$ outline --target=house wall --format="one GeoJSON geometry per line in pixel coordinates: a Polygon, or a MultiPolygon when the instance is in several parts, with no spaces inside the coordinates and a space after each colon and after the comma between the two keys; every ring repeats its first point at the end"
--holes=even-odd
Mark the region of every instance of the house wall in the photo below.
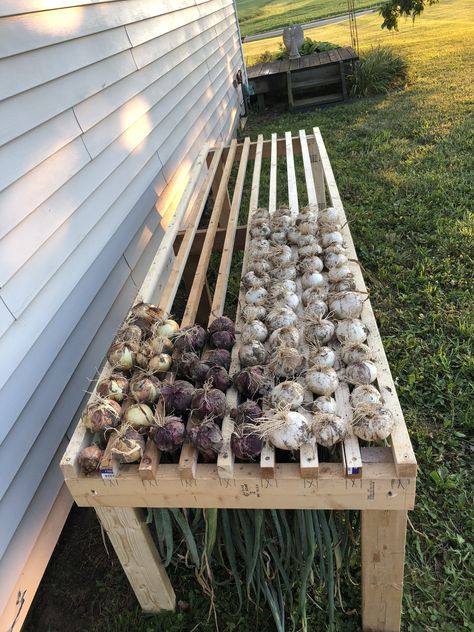
{"type": "MultiPolygon", "coordinates": [[[[5,360],[0,366],[0,614],[1,631],[11,625],[12,596],[26,588],[19,580],[38,540],[63,484],[57,465],[71,428],[77,419],[83,399],[113,337],[145,275],[189,171],[204,141],[228,140],[237,122],[241,96],[231,82],[243,62],[233,0],[4,0],[0,5],[0,353],[5,360]]],[[[35,588],[29,585],[23,612],[31,601],[35,588]]]]}

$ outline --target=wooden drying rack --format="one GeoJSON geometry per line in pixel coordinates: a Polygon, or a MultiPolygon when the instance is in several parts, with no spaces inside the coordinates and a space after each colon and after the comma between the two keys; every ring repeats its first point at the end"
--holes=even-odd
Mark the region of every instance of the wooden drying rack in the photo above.
{"type": "MultiPolygon", "coordinates": [[[[95,507],[99,518],[107,532],[144,611],[153,612],[174,608],[175,596],[139,507],[288,508],[353,509],[362,511],[362,613],[364,630],[399,630],[400,620],[407,511],[414,507],[417,464],[371,306],[367,299],[361,317],[370,330],[368,341],[378,370],[378,388],[397,421],[387,448],[365,447],[351,434],[342,446],[340,463],[319,462],[318,453],[312,446],[303,446],[297,463],[278,463],[273,448],[265,446],[259,463],[235,463],[229,444],[234,422],[227,416],[222,423],[224,446],[216,464],[198,463],[198,453],[187,443],[183,444],[178,464],[160,464],[160,454],[150,439],[140,464],[121,466],[112,462],[109,442],[99,472],[86,476],[80,473],[77,462],[78,453],[91,442],[91,436],[80,421],[61,463],[66,483],[77,504],[95,507]]],[[[180,283],[184,281],[189,293],[181,325],[207,324],[223,313],[233,252],[244,249],[247,228],[238,224],[247,168],[253,160],[249,215],[259,206],[267,206],[272,213],[279,203],[287,203],[293,215],[305,204],[321,209],[330,204],[338,209],[343,225],[342,231],[358,291],[367,292],[333,173],[319,129],[315,128],[310,136],[301,129],[297,137],[288,132],[281,139],[275,134],[267,141],[260,135],[257,142],[233,140],[229,146],[204,147],[195,163],[183,195],[135,302],[152,302],[170,312],[180,283]],[[213,250],[222,253],[214,294],[210,295],[206,277],[213,250]],[[277,175],[280,157],[286,157],[288,196],[283,200],[277,200],[277,175]],[[211,191],[214,201],[208,227],[204,230],[197,229],[211,191]],[[294,156],[302,156],[305,187],[298,191],[294,156]],[[270,158],[269,191],[261,188],[262,161],[270,158]],[[164,290],[159,293],[157,288],[174,248],[175,255],[164,290]],[[236,163],[238,167],[232,198],[229,194],[229,181],[236,163]],[[186,221],[185,229],[178,232],[184,217],[186,221]]],[[[338,414],[351,418],[348,387],[343,383],[336,393],[338,414]]],[[[229,407],[237,404],[237,393],[232,387],[227,394],[229,407]]],[[[238,340],[231,359],[233,370],[238,367],[238,340]]],[[[106,363],[99,379],[110,375],[111,367],[106,363]]]]}

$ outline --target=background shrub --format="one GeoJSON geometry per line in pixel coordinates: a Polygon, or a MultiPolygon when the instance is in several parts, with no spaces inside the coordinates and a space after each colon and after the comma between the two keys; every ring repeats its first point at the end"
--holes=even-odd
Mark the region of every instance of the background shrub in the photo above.
{"type": "Polygon", "coordinates": [[[350,78],[352,85],[352,94],[355,96],[368,96],[382,93],[386,93],[391,90],[403,88],[407,85],[409,78],[409,65],[406,59],[401,55],[388,47],[378,46],[372,48],[361,56],[360,60],[355,69],[354,73],[350,78]]]}

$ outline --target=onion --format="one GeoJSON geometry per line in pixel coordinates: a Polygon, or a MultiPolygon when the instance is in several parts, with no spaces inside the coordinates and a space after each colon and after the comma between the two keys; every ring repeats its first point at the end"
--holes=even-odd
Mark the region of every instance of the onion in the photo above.
{"type": "Polygon", "coordinates": [[[223,367],[227,370],[229,370],[231,361],[231,356],[230,352],[226,349],[219,348],[221,349],[211,349],[207,350],[202,354],[201,359],[202,362],[208,364],[210,367],[215,366],[219,366],[223,367]]]}
{"type": "Polygon", "coordinates": [[[197,363],[192,365],[190,372],[189,377],[192,381],[196,387],[202,387],[205,382],[206,382],[208,374],[211,368],[224,368],[222,367],[212,367],[208,364],[200,361],[197,363]]]}
{"type": "Polygon", "coordinates": [[[275,448],[286,450],[298,450],[308,437],[309,424],[305,416],[298,411],[282,410],[270,414],[268,418],[262,419],[255,427],[255,432],[261,436],[269,439],[275,448]]]}
{"type": "Polygon", "coordinates": [[[356,408],[354,416],[353,430],[355,435],[360,438],[367,441],[377,441],[385,439],[391,434],[395,425],[395,420],[390,410],[378,404],[369,404],[361,405],[356,408]]]}
{"type": "Polygon", "coordinates": [[[206,460],[214,460],[217,453],[221,450],[223,442],[222,434],[217,424],[210,420],[205,420],[200,424],[191,428],[188,434],[190,440],[193,446],[204,456],[206,460]]]}
{"type": "Polygon", "coordinates": [[[124,421],[133,428],[138,429],[150,427],[153,421],[153,411],[148,405],[141,403],[133,404],[127,407],[123,415],[124,421]]]}
{"type": "Polygon", "coordinates": [[[316,256],[322,253],[322,249],[315,239],[312,243],[299,247],[298,252],[299,259],[303,259],[308,257],[316,256]]]}
{"type": "Polygon", "coordinates": [[[215,367],[210,367],[206,375],[205,380],[206,381],[215,388],[225,393],[230,386],[231,386],[232,382],[227,371],[224,367],[214,366],[215,367]]]}
{"type": "Polygon", "coordinates": [[[125,399],[129,389],[129,383],[126,377],[119,373],[112,373],[109,377],[102,380],[97,384],[97,393],[101,398],[114,400],[120,403],[125,399]]]}
{"type": "Polygon", "coordinates": [[[328,273],[328,278],[330,282],[335,283],[340,282],[347,278],[352,278],[353,274],[350,268],[346,265],[341,265],[343,266],[331,268],[328,273]]]}
{"type": "Polygon", "coordinates": [[[115,439],[111,452],[116,457],[118,457],[121,463],[132,463],[139,462],[142,458],[145,447],[145,440],[143,436],[132,427],[127,427],[120,432],[119,437],[115,439]]]}
{"type": "Polygon", "coordinates": [[[232,332],[228,331],[218,331],[211,334],[210,339],[210,345],[215,348],[220,349],[225,349],[229,351],[231,350],[235,343],[235,336],[232,332]]]}
{"type": "Polygon", "coordinates": [[[263,287],[256,287],[251,289],[246,292],[245,297],[246,302],[255,305],[263,305],[267,297],[267,290],[263,287]]]}
{"type": "Polygon", "coordinates": [[[377,370],[376,366],[373,362],[366,360],[354,363],[347,366],[345,372],[345,378],[349,383],[358,385],[369,384],[377,379],[377,370]]]}
{"type": "Polygon", "coordinates": [[[240,433],[233,432],[231,436],[231,449],[237,459],[248,460],[252,461],[257,458],[261,453],[263,446],[263,441],[261,437],[254,433],[248,431],[241,436],[240,433]]]}
{"type": "Polygon", "coordinates": [[[84,426],[93,433],[101,433],[118,425],[122,409],[119,403],[110,399],[100,399],[95,403],[89,404],[86,408],[83,414],[82,419],[84,426]]]}
{"type": "Polygon", "coordinates": [[[346,254],[329,252],[324,254],[324,263],[327,269],[331,269],[337,267],[343,266],[348,260],[346,254]]]}
{"type": "Polygon", "coordinates": [[[244,367],[265,364],[267,360],[267,353],[262,343],[256,340],[254,340],[249,343],[241,345],[239,352],[239,358],[242,366],[244,367]]]}
{"type": "Polygon", "coordinates": [[[162,353],[162,354],[155,356],[149,360],[148,365],[148,370],[155,374],[162,374],[167,372],[171,369],[172,363],[172,358],[170,355],[162,353]]]}
{"type": "Polygon", "coordinates": [[[322,318],[326,315],[328,310],[326,304],[323,300],[319,299],[315,299],[307,304],[304,311],[304,315],[311,318],[316,317],[322,318]]]}
{"type": "Polygon", "coordinates": [[[300,341],[300,337],[299,330],[293,326],[276,329],[270,336],[269,343],[271,348],[274,349],[280,346],[294,347],[294,348],[298,347],[300,341]]]}
{"type": "Polygon", "coordinates": [[[351,403],[353,408],[357,409],[356,408],[361,405],[370,404],[378,404],[382,402],[382,398],[380,393],[375,387],[370,384],[366,385],[356,386],[351,393],[350,398],[351,403]]]}
{"type": "Polygon", "coordinates": [[[181,353],[175,349],[172,356],[172,365],[178,375],[190,378],[193,372],[195,366],[199,365],[201,361],[199,357],[196,353],[192,352],[187,352],[181,353]]]}
{"type": "Polygon", "coordinates": [[[160,308],[152,304],[142,302],[133,306],[130,312],[130,316],[133,318],[140,318],[148,320],[152,324],[156,322],[163,321],[165,320],[165,312],[160,308]]]}
{"type": "Polygon", "coordinates": [[[327,343],[334,336],[335,326],[330,320],[318,317],[309,316],[305,314],[305,319],[304,330],[307,343],[318,345],[327,343]]]}
{"type": "Polygon", "coordinates": [[[135,373],[130,382],[130,396],[137,402],[148,402],[153,403],[158,399],[161,384],[159,380],[153,376],[148,376],[141,373],[135,373]]]}
{"type": "Polygon", "coordinates": [[[191,402],[192,413],[199,419],[203,419],[207,417],[221,421],[225,415],[226,407],[226,399],[224,393],[217,389],[213,388],[206,383],[202,389],[196,389],[191,402]]]}
{"type": "Polygon", "coordinates": [[[312,365],[316,368],[326,367],[333,368],[336,360],[336,355],[333,349],[327,346],[314,346],[310,348],[310,358],[312,365]]]}
{"type": "Polygon", "coordinates": [[[209,325],[208,330],[211,335],[215,333],[224,331],[229,332],[235,336],[235,324],[233,320],[225,316],[221,316],[214,319],[209,325]]]}
{"type": "Polygon", "coordinates": [[[237,374],[233,376],[233,382],[238,392],[247,397],[264,396],[270,389],[271,385],[269,379],[260,367],[253,366],[251,367],[245,368],[237,374]]]}
{"type": "Polygon", "coordinates": [[[78,456],[78,464],[81,470],[85,474],[90,474],[98,469],[104,453],[104,451],[94,444],[92,444],[81,451],[78,456]]]}
{"type": "Polygon", "coordinates": [[[248,304],[244,304],[241,310],[241,316],[243,320],[247,322],[255,320],[263,320],[266,316],[266,309],[262,306],[258,306],[254,304],[250,304],[246,303],[248,304]]]}
{"type": "Polygon", "coordinates": [[[176,451],[183,443],[185,438],[186,432],[185,426],[183,422],[179,417],[173,416],[167,416],[158,420],[158,425],[151,430],[151,435],[155,443],[160,451],[172,453],[176,451]]]}
{"type": "MultiPolygon", "coordinates": [[[[151,350],[149,357],[163,353],[170,355],[172,354],[174,349],[173,344],[170,339],[164,336],[155,336],[148,341],[147,345],[151,350]]],[[[142,345],[142,354],[143,350],[144,345],[142,345]]],[[[193,350],[191,349],[182,349],[185,350],[193,350]]]]}
{"type": "Polygon", "coordinates": [[[330,225],[334,225],[338,223],[339,217],[339,213],[337,209],[333,207],[328,207],[319,211],[319,216],[320,222],[330,225]]]}
{"type": "Polygon", "coordinates": [[[302,353],[297,349],[291,347],[281,346],[273,351],[268,364],[269,369],[273,375],[280,377],[285,377],[293,375],[298,372],[304,367],[305,359],[302,353]]]}
{"type": "Polygon", "coordinates": [[[207,338],[206,331],[199,325],[195,324],[195,325],[182,328],[176,335],[173,340],[174,348],[182,352],[189,351],[199,352],[204,346],[207,338]]]}
{"type": "Polygon", "coordinates": [[[125,371],[133,369],[135,364],[136,356],[140,348],[138,342],[127,341],[129,342],[119,342],[112,344],[107,355],[108,360],[113,368],[119,371],[125,371]]]}
{"type": "Polygon", "coordinates": [[[336,326],[336,336],[340,343],[362,343],[367,339],[368,329],[362,321],[358,319],[344,319],[339,321],[336,326]]]}
{"type": "Polygon", "coordinates": [[[330,395],[335,392],[339,384],[339,382],[336,371],[332,368],[326,367],[328,368],[312,369],[308,370],[305,377],[305,383],[309,390],[317,395],[330,395]]]}
{"type": "Polygon", "coordinates": [[[140,343],[142,338],[143,333],[141,328],[135,325],[127,325],[118,331],[115,342],[127,342],[131,341],[135,342],[140,343]]]}
{"type": "Polygon", "coordinates": [[[288,327],[295,326],[299,320],[296,315],[290,308],[281,308],[277,307],[269,311],[266,318],[266,322],[271,332],[284,327],[288,327]]]}
{"type": "Polygon", "coordinates": [[[255,260],[250,263],[253,272],[260,277],[264,276],[266,274],[271,270],[272,266],[268,260],[264,259],[258,259],[260,260],[255,260]]]}
{"type": "Polygon", "coordinates": [[[230,415],[237,425],[248,424],[253,422],[258,419],[262,416],[262,410],[258,404],[252,400],[247,400],[239,405],[237,408],[232,409],[230,415]]]}
{"type": "Polygon", "coordinates": [[[268,336],[268,330],[266,326],[262,321],[258,320],[253,320],[243,325],[241,332],[241,340],[245,345],[253,340],[256,340],[260,342],[264,342],[268,336]]]}
{"type": "Polygon", "coordinates": [[[366,344],[360,343],[350,343],[342,346],[340,353],[342,361],[346,364],[351,364],[365,360],[370,360],[372,357],[372,353],[370,348],[366,344]]]}
{"type": "Polygon", "coordinates": [[[322,413],[326,414],[335,415],[337,410],[337,405],[335,399],[329,396],[320,396],[314,400],[312,404],[312,408],[313,412],[318,413],[322,413]]]}
{"type": "Polygon", "coordinates": [[[251,289],[258,287],[264,287],[270,283],[270,277],[267,273],[259,275],[252,270],[244,275],[241,280],[241,284],[246,290],[251,289]]]}
{"type": "Polygon", "coordinates": [[[195,390],[192,384],[184,380],[174,380],[170,382],[163,382],[160,389],[161,398],[166,412],[186,413],[191,407],[191,403],[195,390]]]}
{"type": "Polygon", "coordinates": [[[173,320],[169,319],[163,322],[163,324],[155,328],[156,336],[164,336],[168,338],[173,338],[179,331],[179,326],[177,322],[173,320]]]}
{"type": "Polygon", "coordinates": [[[302,287],[305,289],[316,287],[320,287],[324,285],[325,281],[323,275],[319,272],[305,272],[301,278],[302,287]]]}
{"type": "Polygon", "coordinates": [[[356,284],[354,279],[351,275],[351,277],[346,277],[342,280],[332,285],[333,292],[344,292],[349,291],[356,290],[356,284]]]}
{"type": "Polygon", "coordinates": [[[324,249],[332,245],[338,244],[343,245],[343,239],[342,234],[338,231],[331,231],[333,232],[328,232],[321,235],[321,244],[324,249]]]}
{"type": "Polygon", "coordinates": [[[296,381],[284,381],[277,385],[274,388],[270,395],[270,401],[273,407],[278,408],[286,408],[292,410],[296,410],[303,404],[304,394],[304,387],[296,381]]]}
{"type": "Polygon", "coordinates": [[[334,414],[314,413],[311,429],[316,439],[317,443],[325,447],[331,447],[345,439],[349,431],[349,423],[340,417],[334,414]]]}

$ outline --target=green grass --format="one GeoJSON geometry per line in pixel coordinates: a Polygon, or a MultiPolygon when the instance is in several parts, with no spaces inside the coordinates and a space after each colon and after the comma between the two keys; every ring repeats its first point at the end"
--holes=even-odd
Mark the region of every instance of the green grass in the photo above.
{"type": "MultiPolygon", "coordinates": [[[[457,632],[474,629],[473,506],[472,455],[474,325],[472,316],[474,231],[472,162],[473,150],[473,90],[471,73],[474,27],[468,20],[469,0],[445,0],[412,25],[408,22],[397,35],[380,34],[377,15],[358,20],[365,46],[388,40],[408,57],[417,76],[406,90],[299,115],[252,116],[245,131],[254,138],[259,133],[311,130],[317,124],[322,130],[372,298],[372,302],[420,466],[416,505],[408,531],[402,630],[406,632],[457,632]]],[[[191,604],[187,610],[158,617],[142,615],[113,552],[110,560],[104,555],[99,529],[94,522],[66,532],[48,570],[25,632],[64,630],[50,612],[59,610],[70,632],[191,632],[210,632],[216,628],[208,616],[208,603],[183,559],[171,573],[178,598],[191,604]]],[[[237,611],[237,600],[232,583],[217,588],[217,616],[221,631],[249,632],[257,627],[263,632],[276,630],[269,611],[261,611],[257,622],[254,609],[237,611]]],[[[338,610],[335,629],[342,632],[359,631],[360,587],[344,579],[341,588],[345,614],[338,610]]],[[[324,631],[324,596],[315,588],[311,590],[309,611],[310,629],[324,631]]],[[[336,41],[340,26],[321,29],[311,37],[336,41]]],[[[353,581],[359,581],[359,562],[357,556],[348,562],[353,581]]],[[[286,181],[282,173],[278,199],[286,201],[286,181]]],[[[238,290],[235,273],[229,284],[231,298],[238,290]]]]}
{"type": "MultiPolygon", "coordinates": [[[[285,27],[291,24],[303,24],[347,13],[347,0],[237,0],[237,8],[240,26],[242,35],[251,35],[285,27]]],[[[382,4],[376,0],[357,0],[357,11],[378,6],[382,4]]]]}

